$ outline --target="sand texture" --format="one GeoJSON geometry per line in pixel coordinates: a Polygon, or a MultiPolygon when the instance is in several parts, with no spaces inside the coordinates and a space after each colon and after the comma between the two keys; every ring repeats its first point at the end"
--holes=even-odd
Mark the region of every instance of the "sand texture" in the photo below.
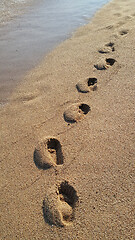
{"type": "Polygon", "coordinates": [[[116,240],[134,240],[134,181],[135,137],[134,133],[135,83],[135,0],[114,0],[105,6],[96,14],[91,23],[79,29],[72,38],[64,42],[45,58],[43,62],[28,75],[15,91],[9,103],[0,109],[1,131],[1,186],[0,191],[1,213],[1,239],[12,240],[25,239],[47,239],[74,240],[78,239],[95,240],[103,239],[116,240]]]}

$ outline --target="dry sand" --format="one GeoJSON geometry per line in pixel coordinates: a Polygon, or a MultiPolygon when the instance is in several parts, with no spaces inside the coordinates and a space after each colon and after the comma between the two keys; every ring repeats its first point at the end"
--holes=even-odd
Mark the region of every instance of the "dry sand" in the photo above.
{"type": "Polygon", "coordinates": [[[27,76],[21,85],[17,88],[10,101],[1,111],[1,193],[1,239],[76,239],[91,240],[104,239],[116,239],[121,240],[134,239],[134,209],[133,205],[134,193],[133,183],[134,165],[134,115],[135,66],[134,62],[135,56],[135,0],[114,0],[98,12],[91,23],[79,29],[72,38],[64,42],[45,58],[43,62],[27,76]]]}

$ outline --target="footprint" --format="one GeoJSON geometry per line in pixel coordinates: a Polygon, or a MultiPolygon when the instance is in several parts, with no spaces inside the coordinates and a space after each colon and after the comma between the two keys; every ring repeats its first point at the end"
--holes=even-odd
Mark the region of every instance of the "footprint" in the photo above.
{"type": "Polygon", "coordinates": [[[108,67],[113,66],[116,61],[115,59],[111,58],[106,58],[104,61],[103,59],[101,60],[95,65],[93,66],[98,70],[106,70],[108,67]]]}
{"type": "Polygon", "coordinates": [[[123,35],[122,36],[127,34],[129,31],[130,30],[124,29],[119,32],[121,34],[119,35],[123,35]]]}
{"type": "Polygon", "coordinates": [[[84,115],[88,114],[89,110],[90,112],[90,107],[86,104],[82,103],[82,104],[77,103],[79,104],[74,104],[69,107],[64,113],[63,116],[64,116],[64,120],[69,123],[74,123],[80,120],[84,117],[84,115]]]}
{"type": "Polygon", "coordinates": [[[104,27],[109,30],[114,28],[114,26],[112,25],[107,25],[109,26],[104,27]]]}
{"type": "Polygon", "coordinates": [[[116,14],[112,14],[117,17],[121,17],[123,15],[120,13],[114,13],[116,14]]]}
{"type": "Polygon", "coordinates": [[[86,93],[92,91],[90,90],[95,91],[97,88],[97,78],[93,77],[94,78],[88,78],[84,81],[81,81],[76,84],[76,87],[79,92],[86,93]]]}
{"type": "Polygon", "coordinates": [[[62,218],[62,222],[65,224],[70,223],[74,218],[74,211],[75,205],[78,200],[78,197],[75,189],[66,181],[63,181],[58,188],[59,205],[59,210],[62,218]]]}
{"type": "Polygon", "coordinates": [[[43,212],[44,218],[46,222],[52,225],[52,224],[58,226],[63,226],[68,225],[72,223],[74,219],[76,203],[77,203],[79,198],[78,198],[76,190],[66,181],[64,181],[58,186],[57,190],[55,189],[51,189],[50,193],[46,196],[43,202],[43,212]]]}
{"type": "Polygon", "coordinates": [[[38,96],[35,95],[27,95],[29,96],[24,96],[22,99],[23,102],[27,102],[33,100],[38,96]]]}
{"type": "Polygon", "coordinates": [[[64,161],[64,159],[62,151],[62,147],[60,143],[57,139],[53,138],[46,138],[36,146],[34,153],[34,161],[36,165],[39,169],[47,169],[53,166],[62,165],[64,161]]]}
{"type": "Polygon", "coordinates": [[[35,100],[38,96],[40,94],[36,93],[29,93],[27,94],[23,94],[14,98],[13,97],[13,101],[21,102],[25,103],[30,102],[33,100],[35,100]]]}
{"type": "Polygon", "coordinates": [[[98,52],[104,54],[111,53],[109,52],[114,52],[115,51],[114,44],[113,42],[109,42],[109,43],[105,45],[105,47],[99,49],[98,52]]]}
{"type": "Polygon", "coordinates": [[[125,16],[124,19],[125,20],[127,21],[132,19],[132,16],[128,15],[129,16],[125,16]]]}
{"type": "Polygon", "coordinates": [[[107,66],[111,66],[115,64],[114,63],[117,61],[115,59],[111,58],[106,58],[106,62],[107,66]]]}
{"type": "Polygon", "coordinates": [[[118,27],[122,26],[126,24],[126,21],[124,20],[119,21],[116,25],[116,27],[118,27]]]}

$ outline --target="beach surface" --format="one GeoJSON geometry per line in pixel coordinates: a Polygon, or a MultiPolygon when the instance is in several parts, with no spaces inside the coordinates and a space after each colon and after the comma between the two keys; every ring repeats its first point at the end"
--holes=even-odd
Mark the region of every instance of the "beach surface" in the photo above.
{"type": "Polygon", "coordinates": [[[135,136],[134,132],[135,80],[135,67],[134,63],[135,55],[135,0],[113,0],[112,2],[104,6],[94,17],[91,23],[77,30],[72,37],[61,44],[44,59],[42,63],[30,72],[16,89],[12,95],[9,103],[0,109],[1,133],[1,184],[0,191],[1,215],[0,232],[1,239],[62,239],[81,239],[85,240],[110,239],[134,239],[134,171],[135,147],[134,142],[135,136]]]}

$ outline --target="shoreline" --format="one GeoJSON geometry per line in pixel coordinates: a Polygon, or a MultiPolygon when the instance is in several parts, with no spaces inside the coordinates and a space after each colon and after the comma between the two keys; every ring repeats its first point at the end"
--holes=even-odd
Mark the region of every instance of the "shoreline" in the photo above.
{"type": "Polygon", "coordinates": [[[134,136],[133,130],[134,122],[133,118],[134,102],[134,79],[135,37],[135,12],[133,11],[135,4],[133,0],[127,1],[118,1],[114,0],[96,13],[91,23],[87,24],[76,31],[72,38],[60,44],[56,49],[46,56],[43,62],[27,75],[25,79],[18,87],[12,96],[10,102],[1,110],[1,123],[2,127],[1,134],[2,141],[1,146],[1,202],[2,206],[1,210],[2,216],[1,227],[2,231],[1,235],[2,239],[87,239],[133,239],[133,194],[134,136]],[[96,82],[88,84],[88,79],[96,82]],[[50,223],[46,223],[49,217],[50,223]],[[66,202],[64,194],[68,200],[66,202]]]}
{"type": "MultiPolygon", "coordinates": [[[[20,16],[0,30],[0,47],[1,51],[0,70],[1,75],[0,78],[0,106],[4,106],[7,102],[15,88],[23,79],[28,72],[32,71],[33,68],[39,64],[46,55],[63,41],[69,37],[81,22],[81,24],[86,23],[82,16],[84,15],[90,15],[96,10],[97,6],[93,4],[93,9],[90,14],[86,7],[86,3],[89,0],[85,0],[85,2],[80,4],[81,0],[74,3],[70,0],[68,5],[65,0],[64,3],[60,0],[59,4],[55,1],[52,5],[49,1],[43,0],[38,3],[31,1],[31,6],[27,7],[26,13],[20,16]],[[73,17],[70,16],[70,12],[72,12],[73,17]],[[70,8],[67,6],[71,4],[70,8]],[[81,14],[79,9],[82,10],[81,14]]],[[[101,0],[102,3],[108,0],[101,0]]],[[[92,6],[90,3],[90,9],[92,6]]],[[[16,12],[18,10],[15,8],[16,12]]]]}

